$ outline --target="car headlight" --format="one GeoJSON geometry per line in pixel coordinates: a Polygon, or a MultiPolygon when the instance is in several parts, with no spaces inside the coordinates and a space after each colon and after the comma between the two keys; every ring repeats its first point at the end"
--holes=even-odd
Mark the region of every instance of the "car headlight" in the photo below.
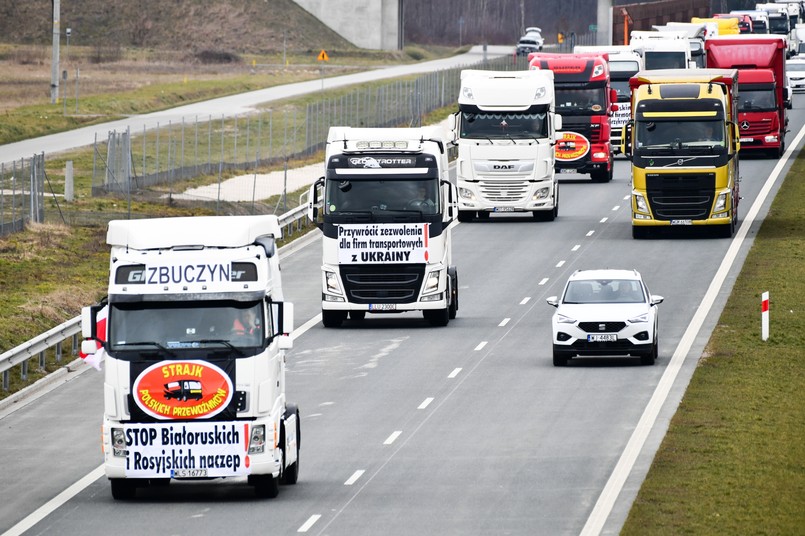
{"type": "Polygon", "coordinates": [[[629,319],[628,318],[629,323],[635,324],[638,323],[645,323],[649,321],[649,313],[645,313],[629,319]]]}
{"type": "Polygon", "coordinates": [[[331,293],[340,294],[342,293],[340,287],[337,276],[335,272],[325,271],[326,290],[331,293]]]}
{"type": "Polygon", "coordinates": [[[557,314],[556,319],[557,323],[564,324],[575,324],[576,320],[570,317],[561,314],[557,314]]]}

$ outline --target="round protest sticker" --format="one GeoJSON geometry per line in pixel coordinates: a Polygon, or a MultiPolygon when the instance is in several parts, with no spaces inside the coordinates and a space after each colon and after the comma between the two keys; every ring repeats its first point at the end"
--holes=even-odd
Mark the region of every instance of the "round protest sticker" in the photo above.
{"type": "Polygon", "coordinates": [[[558,161],[572,161],[577,160],[585,156],[588,152],[590,148],[590,143],[588,139],[582,135],[578,133],[570,131],[560,133],[561,137],[557,142],[555,149],[555,156],[558,161]]]}

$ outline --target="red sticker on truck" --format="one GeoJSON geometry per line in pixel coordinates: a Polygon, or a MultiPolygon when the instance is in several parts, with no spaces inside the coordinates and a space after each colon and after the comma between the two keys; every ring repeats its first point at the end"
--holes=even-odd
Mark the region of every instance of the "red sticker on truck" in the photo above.
{"type": "Polygon", "coordinates": [[[189,361],[163,361],[147,368],[134,380],[133,393],[137,406],[145,413],[157,419],[203,419],[212,417],[227,408],[233,396],[233,387],[231,379],[222,369],[208,362],[188,360],[189,361]]]}
{"type": "Polygon", "coordinates": [[[578,133],[570,131],[560,132],[561,136],[557,142],[555,149],[555,156],[557,160],[564,161],[572,161],[577,160],[585,156],[590,151],[590,143],[588,139],[582,135],[578,133]]]}

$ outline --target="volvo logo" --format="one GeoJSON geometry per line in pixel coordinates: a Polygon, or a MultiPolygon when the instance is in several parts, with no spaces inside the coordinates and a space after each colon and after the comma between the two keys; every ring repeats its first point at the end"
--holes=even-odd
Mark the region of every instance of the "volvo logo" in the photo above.
{"type": "Polygon", "coordinates": [[[748,121],[745,120],[740,123],[740,127],[742,130],[746,130],[749,129],[750,125],[748,121]]]}

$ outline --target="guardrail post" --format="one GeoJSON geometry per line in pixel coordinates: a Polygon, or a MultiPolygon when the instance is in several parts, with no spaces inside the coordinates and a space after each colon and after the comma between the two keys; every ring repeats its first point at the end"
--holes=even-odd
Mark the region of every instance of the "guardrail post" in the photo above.
{"type": "Polygon", "coordinates": [[[46,366],[45,350],[44,352],[44,350],[40,352],[39,353],[39,369],[41,370],[45,370],[46,366]]]}
{"type": "Polygon", "coordinates": [[[78,334],[73,334],[72,337],[72,355],[74,356],[78,354],[78,334]]]}
{"type": "Polygon", "coordinates": [[[55,357],[57,362],[61,364],[62,358],[62,341],[56,343],[55,352],[55,357]]]}
{"type": "Polygon", "coordinates": [[[27,359],[21,362],[21,378],[23,381],[27,381],[28,377],[28,361],[27,359]]]}
{"type": "Polygon", "coordinates": [[[3,378],[2,382],[4,391],[8,391],[10,386],[9,372],[7,370],[2,373],[3,378]]]}

